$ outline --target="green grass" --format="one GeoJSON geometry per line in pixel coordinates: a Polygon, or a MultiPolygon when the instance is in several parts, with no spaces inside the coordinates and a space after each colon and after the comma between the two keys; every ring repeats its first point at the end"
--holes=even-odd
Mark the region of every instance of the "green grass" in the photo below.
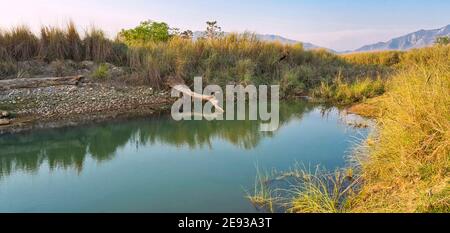
{"type": "Polygon", "coordinates": [[[109,75],[108,68],[107,64],[102,63],[96,68],[92,74],[92,77],[95,79],[104,79],[108,77],[109,75]]]}
{"type": "Polygon", "coordinates": [[[321,82],[321,85],[313,89],[311,92],[312,97],[323,100],[327,102],[342,105],[347,105],[359,102],[365,101],[366,99],[375,97],[383,94],[385,90],[385,83],[382,78],[379,77],[375,79],[369,77],[348,82],[343,81],[341,75],[339,75],[331,82],[321,82]]]}
{"type": "Polygon", "coordinates": [[[305,178],[302,184],[297,186],[293,189],[294,195],[289,212],[298,213],[344,213],[348,211],[350,203],[350,199],[355,183],[349,182],[350,178],[346,176],[341,171],[337,171],[331,174],[322,174],[318,173],[314,174],[310,174],[306,173],[303,175],[305,178]]]}
{"type": "Polygon", "coordinates": [[[259,171],[256,181],[255,189],[253,194],[246,197],[255,205],[263,209],[267,209],[267,205],[271,207],[271,211],[277,210],[292,213],[345,213],[351,210],[351,199],[355,192],[355,188],[360,184],[360,179],[353,176],[352,172],[338,170],[334,172],[329,172],[323,169],[317,168],[313,171],[302,166],[295,165],[289,172],[273,172],[269,175],[261,176],[259,171]]]}

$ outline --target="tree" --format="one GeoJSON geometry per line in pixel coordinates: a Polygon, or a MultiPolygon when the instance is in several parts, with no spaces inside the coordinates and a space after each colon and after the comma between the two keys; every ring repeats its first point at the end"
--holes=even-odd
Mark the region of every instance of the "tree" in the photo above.
{"type": "Polygon", "coordinates": [[[193,32],[190,30],[185,30],[187,31],[183,31],[180,35],[180,37],[184,39],[189,39],[190,41],[193,37],[193,32]]]}
{"type": "Polygon", "coordinates": [[[119,34],[118,38],[122,41],[128,44],[137,44],[144,43],[152,41],[160,42],[164,42],[168,41],[171,37],[171,29],[166,22],[159,22],[148,20],[140,23],[140,25],[132,29],[125,30],[124,28],[119,34]]]}
{"type": "Polygon", "coordinates": [[[221,27],[220,28],[217,24],[217,21],[206,21],[207,27],[204,37],[208,39],[212,39],[217,38],[223,36],[224,33],[222,32],[221,27]]]}
{"type": "Polygon", "coordinates": [[[441,37],[437,37],[435,41],[435,44],[440,45],[449,45],[450,43],[450,37],[448,36],[443,36],[441,37]]]}

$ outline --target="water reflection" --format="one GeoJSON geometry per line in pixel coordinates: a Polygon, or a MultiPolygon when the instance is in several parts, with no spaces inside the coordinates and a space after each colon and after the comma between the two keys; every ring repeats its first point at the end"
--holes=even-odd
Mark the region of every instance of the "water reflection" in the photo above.
{"type": "MultiPolygon", "coordinates": [[[[193,149],[200,147],[208,147],[212,149],[212,140],[216,138],[223,140],[243,149],[254,149],[264,137],[271,137],[278,132],[259,132],[260,121],[187,121],[175,122],[166,117],[157,117],[159,118],[122,122],[108,123],[92,126],[86,126],[74,128],[46,130],[24,134],[0,136],[0,178],[11,174],[17,171],[36,172],[46,161],[51,169],[60,168],[67,169],[72,168],[81,173],[87,156],[91,156],[95,160],[99,162],[111,160],[116,156],[117,150],[132,142],[138,147],[143,146],[149,146],[159,143],[179,147],[186,147],[193,149]]],[[[283,103],[280,107],[280,127],[294,119],[298,119],[318,106],[305,102],[296,102],[294,103],[283,103]]]]}

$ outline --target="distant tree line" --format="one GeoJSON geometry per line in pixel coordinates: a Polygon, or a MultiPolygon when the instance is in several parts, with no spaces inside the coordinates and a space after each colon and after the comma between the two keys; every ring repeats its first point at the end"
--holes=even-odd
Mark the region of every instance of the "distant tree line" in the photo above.
{"type": "MultiPolygon", "coordinates": [[[[143,44],[149,42],[167,42],[170,38],[175,37],[179,37],[185,39],[193,39],[194,35],[193,31],[189,30],[181,31],[177,28],[171,28],[167,23],[163,22],[159,22],[150,20],[147,20],[142,22],[134,28],[130,29],[123,29],[118,35],[118,39],[123,42],[129,44],[143,44]]],[[[220,37],[224,35],[221,28],[216,21],[208,21],[206,29],[202,36],[204,38],[208,39],[212,39],[220,37]]]]}

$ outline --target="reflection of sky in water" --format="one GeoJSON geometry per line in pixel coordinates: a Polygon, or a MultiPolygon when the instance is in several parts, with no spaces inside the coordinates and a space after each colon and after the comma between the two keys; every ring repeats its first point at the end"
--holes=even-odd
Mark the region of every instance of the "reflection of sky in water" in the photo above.
{"type": "Polygon", "coordinates": [[[218,122],[190,121],[174,122],[165,117],[161,118],[109,123],[92,126],[42,131],[18,135],[0,137],[0,167],[1,171],[0,184],[0,211],[89,212],[253,212],[253,208],[244,197],[246,189],[252,189],[256,173],[256,163],[260,169],[272,169],[283,170],[288,169],[297,162],[312,166],[320,164],[330,169],[346,165],[343,157],[357,138],[363,138],[368,131],[351,129],[340,121],[338,111],[333,109],[324,114],[320,109],[304,102],[280,106],[280,129],[272,133],[259,131],[259,122],[251,121],[222,121],[218,122]]]}

